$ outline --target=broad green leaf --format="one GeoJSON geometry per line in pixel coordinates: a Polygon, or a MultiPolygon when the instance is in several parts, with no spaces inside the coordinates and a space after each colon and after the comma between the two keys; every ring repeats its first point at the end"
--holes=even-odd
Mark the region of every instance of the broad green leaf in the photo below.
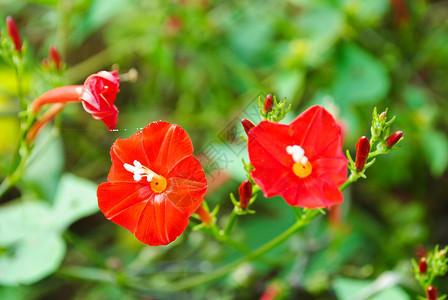
{"type": "Polygon", "coordinates": [[[344,26],[344,18],[342,11],[338,10],[331,6],[325,5],[318,5],[304,11],[300,18],[297,19],[297,28],[300,33],[300,38],[305,42],[306,48],[303,59],[307,65],[314,67],[325,61],[329,52],[335,43],[340,37],[343,32],[344,26]]]}
{"type": "Polygon", "coordinates": [[[71,174],[64,174],[61,179],[59,184],[54,203],[54,215],[57,219],[55,222],[60,230],[64,230],[74,222],[82,218],[92,214],[98,211],[98,207],[96,193],[97,185],[92,182],[75,176],[71,174]]]}
{"type": "Polygon", "coordinates": [[[411,298],[406,294],[403,289],[397,286],[390,286],[383,289],[378,290],[378,283],[371,280],[361,280],[346,278],[337,278],[334,282],[333,286],[338,299],[341,300],[359,300],[363,299],[374,300],[408,300],[411,298]]]}
{"type": "Polygon", "coordinates": [[[59,266],[65,254],[65,243],[55,230],[52,221],[51,210],[45,203],[37,201],[29,201],[27,202],[18,202],[5,206],[0,209],[0,245],[4,250],[0,257],[0,283],[6,285],[29,284],[33,283],[45,277],[55,271],[59,266]]]}
{"type": "Polygon", "coordinates": [[[435,176],[441,176],[447,168],[448,164],[448,139],[446,135],[439,131],[431,129],[427,129],[421,133],[421,138],[423,145],[424,152],[428,160],[431,173],[435,176]]]}
{"type": "Polygon", "coordinates": [[[33,190],[39,196],[37,197],[50,202],[54,197],[60,177],[64,163],[63,148],[61,138],[55,134],[49,126],[46,126],[41,129],[36,138],[35,145],[32,153],[30,157],[30,162],[25,171],[22,177],[22,181],[25,185],[27,187],[33,190]]]}
{"type": "Polygon", "coordinates": [[[332,89],[335,100],[342,108],[349,107],[355,104],[373,104],[384,98],[388,93],[390,85],[390,81],[386,70],[382,63],[375,58],[370,54],[357,46],[350,44],[346,44],[341,47],[338,59],[338,63],[336,71],[337,75],[333,84],[332,89]]]}

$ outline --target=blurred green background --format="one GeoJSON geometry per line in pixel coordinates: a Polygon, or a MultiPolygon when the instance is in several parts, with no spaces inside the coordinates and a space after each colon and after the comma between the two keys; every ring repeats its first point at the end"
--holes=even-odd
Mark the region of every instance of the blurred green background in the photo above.
{"type": "MultiPolygon", "coordinates": [[[[32,207],[29,217],[39,223],[50,208],[57,211],[70,194],[83,208],[62,225],[43,230],[46,239],[51,231],[61,249],[56,256],[52,251],[39,250],[36,260],[59,257],[48,270],[44,270],[20,287],[21,280],[2,280],[2,273],[21,268],[20,264],[0,264],[0,299],[258,299],[267,289],[276,290],[279,299],[348,299],[359,289],[369,291],[363,299],[413,299],[421,292],[412,280],[410,261],[421,248],[448,244],[448,113],[448,2],[417,0],[292,0],[284,1],[142,0],[44,0],[28,1],[0,0],[0,20],[13,16],[26,43],[28,64],[24,81],[29,101],[53,87],[56,82],[42,75],[41,63],[52,43],[61,51],[67,70],[56,84],[82,84],[87,76],[100,70],[118,69],[122,75],[121,90],[115,103],[120,111],[117,131],[109,132],[102,122],[93,119],[78,105],[68,105],[58,122],[59,134],[47,132],[46,136],[55,136],[49,141],[40,133],[41,152],[36,156],[22,181],[1,200],[0,215],[6,219],[14,213],[3,208],[15,199],[41,199],[43,215],[36,215],[32,207]],[[389,109],[388,117],[397,116],[391,131],[402,130],[405,138],[401,149],[379,159],[367,172],[368,179],[356,183],[347,190],[340,212],[315,221],[301,234],[268,255],[265,261],[244,265],[223,279],[183,292],[157,290],[159,285],[174,284],[179,278],[211,270],[237,258],[239,254],[222,246],[202,233],[189,230],[168,247],[149,247],[141,244],[128,232],[106,220],[96,209],[95,185],[105,180],[110,167],[109,148],[117,137],[125,138],[152,121],[161,120],[179,124],[191,135],[197,156],[216,148],[225,160],[218,163],[219,169],[208,166],[210,191],[206,198],[211,206],[221,205],[220,214],[223,220],[232,208],[227,193],[235,192],[244,175],[240,160],[243,155],[241,144],[231,136],[242,131],[238,120],[242,117],[259,122],[253,111],[257,97],[272,93],[292,104],[291,119],[310,105],[321,104],[333,113],[344,129],[344,147],[354,155],[354,146],[361,135],[369,136],[372,108],[389,109]],[[147,289],[131,288],[134,283],[147,289]]],[[[256,248],[292,224],[294,217],[283,200],[260,198],[255,204],[256,215],[241,217],[235,229],[235,236],[256,248]]],[[[14,71],[0,60],[0,169],[5,175],[17,140],[19,109],[14,71]]],[[[438,282],[439,292],[448,292],[446,277],[438,282]]],[[[28,250],[37,246],[31,241],[28,250]]]]}

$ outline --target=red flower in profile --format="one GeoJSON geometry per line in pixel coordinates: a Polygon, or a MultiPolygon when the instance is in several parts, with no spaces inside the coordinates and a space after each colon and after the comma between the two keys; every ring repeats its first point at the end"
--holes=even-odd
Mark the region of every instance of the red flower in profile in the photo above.
{"type": "Polygon", "coordinates": [[[342,152],[342,144],[341,129],[332,116],[322,106],[313,106],[294,119],[289,125],[263,121],[248,132],[248,148],[250,161],[255,169],[251,171],[252,178],[260,187],[266,197],[281,195],[289,205],[310,208],[328,207],[342,203],[343,197],[338,187],[346,180],[347,172],[347,160],[342,152]]]}
{"type": "Polygon", "coordinates": [[[91,113],[93,118],[103,121],[109,129],[115,128],[117,121],[118,110],[114,103],[116,95],[119,91],[119,79],[117,70],[109,72],[105,71],[101,71],[96,74],[91,75],[85,80],[83,93],[80,97],[84,108],[87,112],[91,113]]]}
{"type": "Polygon", "coordinates": [[[153,122],[127,139],[117,139],[110,150],[112,165],[108,178],[108,182],[100,184],[97,193],[99,206],[106,218],[127,229],[131,232],[141,241],[152,246],[169,244],[173,241],[186,229],[190,217],[200,206],[207,188],[205,173],[196,157],[192,156],[193,148],[189,135],[179,126],[165,122],[153,122]]]}
{"type": "Polygon", "coordinates": [[[96,74],[90,75],[85,81],[84,85],[72,85],[59,87],[51,90],[45,93],[33,101],[30,107],[31,111],[36,114],[40,111],[41,107],[47,104],[75,102],[82,102],[84,109],[91,114],[93,118],[103,121],[110,130],[114,129],[117,122],[118,109],[114,104],[116,96],[119,91],[119,79],[117,71],[101,71],[96,74]]]}

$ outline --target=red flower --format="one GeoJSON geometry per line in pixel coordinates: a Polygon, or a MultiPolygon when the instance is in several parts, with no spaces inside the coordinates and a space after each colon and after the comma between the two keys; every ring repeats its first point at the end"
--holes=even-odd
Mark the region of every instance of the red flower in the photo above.
{"type": "Polygon", "coordinates": [[[197,158],[192,155],[193,147],[189,136],[182,128],[177,125],[164,122],[153,122],[127,139],[117,139],[110,150],[112,163],[107,182],[99,185],[97,193],[99,207],[106,217],[117,224],[124,227],[134,234],[141,241],[152,246],[168,244],[175,240],[186,228],[190,217],[198,208],[202,202],[207,186],[205,174],[197,158]]]}
{"type": "Polygon", "coordinates": [[[255,169],[251,173],[254,180],[260,187],[266,197],[281,195],[289,205],[310,208],[329,207],[342,202],[343,198],[338,186],[346,180],[347,170],[347,160],[342,152],[342,146],[341,129],[332,116],[323,107],[313,106],[297,117],[288,125],[264,121],[249,131],[248,136],[248,148],[250,161],[255,169]]]}
{"type": "Polygon", "coordinates": [[[115,128],[117,121],[118,110],[114,103],[116,95],[119,91],[119,79],[117,71],[108,72],[106,71],[101,71],[96,74],[90,75],[86,80],[84,84],[84,91],[80,98],[81,98],[84,108],[87,112],[91,113],[93,118],[103,121],[109,129],[115,128]]]}

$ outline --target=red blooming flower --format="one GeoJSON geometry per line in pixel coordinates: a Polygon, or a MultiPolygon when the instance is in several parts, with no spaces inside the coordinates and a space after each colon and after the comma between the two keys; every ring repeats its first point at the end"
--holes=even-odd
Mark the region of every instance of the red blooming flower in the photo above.
{"type": "Polygon", "coordinates": [[[332,116],[323,107],[313,106],[297,117],[288,125],[264,121],[249,131],[248,136],[248,150],[251,163],[255,169],[251,171],[253,179],[260,187],[266,197],[281,195],[289,205],[310,208],[329,207],[342,202],[343,198],[338,186],[346,180],[347,170],[347,160],[342,152],[342,146],[341,129],[332,116]]]}
{"type": "Polygon", "coordinates": [[[84,91],[81,97],[84,109],[88,112],[92,114],[92,117],[103,121],[109,129],[115,128],[117,121],[118,110],[114,103],[116,95],[119,91],[119,79],[117,71],[108,72],[106,71],[101,71],[96,74],[90,75],[86,80],[84,84],[84,91]]]}
{"type": "Polygon", "coordinates": [[[164,122],[153,122],[127,139],[117,139],[110,150],[112,165],[108,178],[108,182],[100,184],[97,193],[99,207],[106,217],[117,224],[124,227],[134,234],[141,241],[152,246],[165,245],[175,240],[186,228],[190,217],[198,208],[202,202],[207,186],[205,174],[197,158],[192,155],[193,147],[189,136],[182,128],[177,125],[164,122]]]}
{"type": "Polygon", "coordinates": [[[82,101],[83,106],[86,111],[91,114],[93,118],[103,121],[110,130],[114,129],[117,122],[118,109],[114,104],[116,95],[119,91],[119,79],[117,71],[101,71],[96,74],[90,75],[85,81],[84,85],[72,85],[55,88],[45,93],[32,102],[30,109],[33,113],[37,114],[42,106],[46,104],[58,103],[77,102],[82,101]]]}

